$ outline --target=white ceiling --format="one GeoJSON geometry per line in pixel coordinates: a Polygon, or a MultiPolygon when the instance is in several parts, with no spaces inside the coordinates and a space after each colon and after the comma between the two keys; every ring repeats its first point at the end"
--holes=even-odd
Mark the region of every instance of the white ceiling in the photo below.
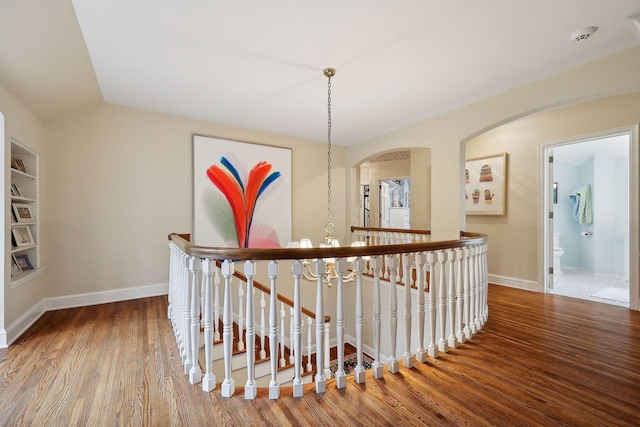
{"type": "Polygon", "coordinates": [[[172,0],[0,0],[0,83],[45,121],[96,102],[106,102],[326,142],[327,81],[321,70],[332,66],[338,70],[332,81],[333,143],[350,145],[636,45],[640,39],[627,16],[640,11],[640,0],[476,0],[324,1],[276,0],[270,1],[172,0]],[[594,25],[600,28],[588,41],[573,43],[569,37],[575,30],[594,25]]]}
{"type": "Polygon", "coordinates": [[[601,156],[609,158],[629,157],[629,135],[616,135],[613,136],[582,141],[578,141],[563,145],[554,147],[553,151],[554,161],[580,166],[592,156],[601,156]]]}

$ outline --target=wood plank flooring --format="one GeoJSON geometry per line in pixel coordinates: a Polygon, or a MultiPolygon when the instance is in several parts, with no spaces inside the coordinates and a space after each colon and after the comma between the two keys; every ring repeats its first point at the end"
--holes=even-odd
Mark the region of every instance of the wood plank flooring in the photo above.
{"type": "Polygon", "coordinates": [[[393,374],[386,372],[380,381],[368,375],[366,384],[358,385],[349,377],[346,390],[337,390],[330,379],[326,394],[316,395],[312,384],[306,387],[304,398],[292,398],[290,388],[283,388],[281,400],[271,401],[263,391],[254,402],[244,400],[241,386],[232,398],[222,399],[219,388],[208,394],[189,384],[182,370],[166,312],[166,298],[158,297],[45,313],[10,349],[0,350],[0,426],[152,426],[337,425],[362,426],[377,425],[400,426],[420,425],[589,426],[640,425],[640,313],[609,305],[492,286],[489,290],[490,315],[487,324],[474,338],[434,360],[393,374]]]}

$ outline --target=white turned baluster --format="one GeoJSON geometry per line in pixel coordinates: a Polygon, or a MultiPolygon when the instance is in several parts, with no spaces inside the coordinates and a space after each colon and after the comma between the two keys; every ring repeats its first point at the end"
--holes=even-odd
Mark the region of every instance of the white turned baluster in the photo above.
{"type": "Polygon", "coordinates": [[[308,372],[312,371],[313,367],[311,361],[312,338],[312,319],[309,317],[307,317],[307,358],[306,371],[308,372]]]}
{"type": "MultiPolygon", "coordinates": [[[[200,304],[201,310],[204,310],[205,302],[205,283],[204,276],[203,276],[201,281],[200,296],[200,304]]],[[[204,316],[201,316],[200,321],[200,329],[203,330],[204,328],[204,316]]],[[[201,260],[201,270],[202,268],[202,264],[203,260],[201,260]]]]}
{"type": "Polygon", "coordinates": [[[383,278],[386,280],[390,280],[390,276],[393,274],[389,266],[389,260],[390,256],[385,256],[384,259],[385,264],[385,268],[383,270],[383,278]]]}
{"type": "Polygon", "coordinates": [[[244,273],[246,277],[247,285],[246,312],[246,333],[247,349],[246,353],[247,365],[247,380],[245,386],[245,399],[253,400],[256,396],[257,390],[257,385],[255,379],[255,352],[253,343],[255,343],[254,314],[254,287],[255,265],[254,261],[246,261],[244,264],[244,273]]]}
{"type": "Polygon", "coordinates": [[[374,256],[371,260],[371,267],[373,271],[374,281],[373,321],[374,325],[374,357],[375,359],[372,368],[374,378],[383,378],[383,365],[380,360],[381,326],[381,307],[380,284],[380,270],[382,262],[382,256],[374,256]]]}
{"type": "Polygon", "coordinates": [[[425,269],[426,267],[424,263],[425,257],[423,253],[417,253],[415,256],[417,290],[417,303],[418,341],[418,347],[416,351],[416,360],[422,363],[425,363],[427,359],[427,352],[424,346],[425,313],[425,269]]]}
{"type": "Polygon", "coordinates": [[[180,318],[182,314],[181,299],[182,279],[184,271],[184,266],[182,262],[182,258],[183,254],[180,250],[177,255],[176,263],[178,267],[178,271],[176,274],[176,285],[174,290],[173,307],[172,313],[173,321],[173,325],[176,342],[179,352],[181,340],[180,333],[180,318]]]}
{"type": "Polygon", "coordinates": [[[244,337],[244,306],[244,293],[243,284],[242,280],[238,279],[238,326],[239,336],[238,338],[237,349],[242,352],[245,348],[244,337]]]}
{"type": "Polygon", "coordinates": [[[170,321],[172,318],[172,299],[173,301],[172,295],[173,287],[175,284],[175,266],[176,268],[175,261],[175,245],[170,240],[169,245],[170,258],[169,273],[169,285],[168,300],[167,313],[167,317],[170,321]]]}
{"type": "Polygon", "coordinates": [[[316,289],[316,326],[316,372],[315,383],[316,393],[324,393],[326,390],[326,381],[323,370],[323,353],[324,315],[323,292],[323,285],[322,280],[326,271],[326,265],[324,260],[318,259],[316,263],[317,284],[316,289]]]}
{"type": "Polygon", "coordinates": [[[191,261],[190,257],[185,255],[183,260],[184,264],[183,276],[181,289],[180,302],[181,310],[179,331],[180,329],[180,344],[181,358],[185,375],[187,374],[190,369],[190,365],[186,366],[188,362],[188,351],[189,345],[188,338],[189,334],[187,333],[190,315],[189,312],[189,305],[190,297],[189,290],[190,288],[189,283],[190,279],[189,266],[191,261]]]}
{"type": "Polygon", "coordinates": [[[481,329],[481,324],[480,319],[482,315],[481,301],[482,297],[482,281],[480,265],[481,263],[481,253],[482,247],[479,245],[475,246],[476,254],[475,262],[474,264],[476,272],[476,305],[474,321],[476,325],[476,329],[479,330],[481,329]]]}
{"type": "MultiPolygon", "coordinates": [[[[395,282],[391,280],[390,287],[389,318],[390,320],[390,337],[391,343],[390,352],[390,356],[387,363],[389,372],[397,373],[399,369],[399,363],[396,357],[397,326],[397,286],[395,282]]],[[[397,258],[393,255],[387,257],[387,264],[389,268],[391,277],[396,277],[398,268],[396,259],[397,258]]]]}
{"type": "Polygon", "coordinates": [[[222,274],[224,278],[223,327],[223,347],[224,359],[225,377],[222,383],[221,390],[222,397],[230,397],[234,394],[235,388],[235,381],[231,378],[232,366],[233,327],[232,319],[231,290],[231,282],[234,269],[233,263],[229,260],[225,260],[222,265],[222,274]]]}
{"type": "Polygon", "coordinates": [[[189,352],[191,359],[191,366],[189,372],[189,379],[191,384],[195,384],[201,382],[202,373],[198,362],[199,346],[200,322],[200,298],[199,293],[200,287],[200,283],[198,279],[198,274],[200,267],[200,260],[194,257],[192,264],[191,298],[190,305],[190,340],[191,348],[189,352]]]}
{"type": "Polygon", "coordinates": [[[260,316],[261,320],[260,331],[260,349],[259,356],[260,360],[264,360],[266,357],[265,343],[266,327],[265,315],[266,305],[265,297],[264,292],[261,292],[260,309],[260,316]]]}
{"type": "Polygon", "coordinates": [[[278,367],[278,323],[277,300],[277,288],[278,264],[274,261],[270,261],[268,265],[268,273],[270,280],[270,303],[269,326],[270,361],[271,371],[271,379],[269,383],[269,399],[278,399],[280,394],[280,387],[277,379],[278,367]]]}
{"type": "Polygon", "coordinates": [[[485,243],[482,247],[482,259],[481,263],[482,275],[483,290],[482,309],[483,316],[482,317],[482,324],[484,325],[488,319],[488,306],[487,302],[488,296],[488,267],[487,263],[488,249],[488,244],[485,243]]]}
{"type": "Polygon", "coordinates": [[[432,252],[427,252],[427,264],[429,267],[429,318],[430,322],[429,326],[430,334],[430,341],[428,347],[428,355],[434,358],[438,358],[438,349],[435,344],[436,332],[436,314],[437,280],[435,268],[435,254],[432,252]]]}
{"type": "Polygon", "coordinates": [[[401,271],[400,266],[401,262],[401,258],[400,254],[397,254],[393,256],[395,258],[397,262],[396,264],[397,268],[395,270],[396,273],[395,276],[394,284],[402,283],[402,279],[400,273],[401,271]]]}
{"type": "Polygon", "coordinates": [[[441,250],[437,253],[439,277],[438,280],[438,300],[439,322],[440,330],[438,344],[438,348],[440,352],[448,352],[448,346],[445,340],[446,332],[446,291],[447,293],[445,276],[446,268],[445,262],[446,256],[445,252],[441,250]]]}
{"type": "Polygon", "coordinates": [[[356,338],[357,356],[357,364],[354,373],[356,383],[361,384],[366,381],[366,372],[363,366],[363,303],[362,280],[364,261],[361,257],[357,257],[354,263],[354,268],[356,272],[356,298],[355,305],[356,338]]]}
{"type": "Polygon", "coordinates": [[[472,332],[470,327],[471,311],[470,286],[470,248],[465,247],[463,250],[464,255],[463,266],[464,270],[463,274],[464,296],[464,309],[463,313],[464,317],[464,327],[463,331],[466,339],[471,338],[472,332]]]}
{"type": "Polygon", "coordinates": [[[289,360],[289,364],[295,364],[294,345],[295,334],[294,329],[294,322],[295,312],[294,307],[289,307],[289,330],[290,340],[289,344],[290,348],[289,360]]]}
{"type": "Polygon", "coordinates": [[[411,292],[411,266],[408,254],[402,254],[404,289],[404,311],[405,347],[405,351],[403,355],[403,365],[408,368],[412,368],[414,365],[414,359],[411,350],[411,328],[412,316],[411,309],[412,311],[411,292]]]}
{"type": "Polygon", "coordinates": [[[345,269],[345,260],[341,258],[336,260],[335,269],[337,277],[337,283],[336,322],[337,348],[337,369],[335,373],[335,378],[336,388],[341,389],[346,387],[346,375],[344,371],[344,300],[343,277],[345,269]]]}
{"type": "Polygon", "coordinates": [[[472,334],[477,334],[476,314],[477,287],[476,264],[476,248],[471,246],[470,251],[469,267],[470,273],[470,310],[469,325],[471,329],[472,334]]]}
{"type": "MultiPolygon", "coordinates": [[[[279,366],[284,367],[286,366],[285,351],[285,342],[284,338],[279,340],[280,349],[280,353],[279,366]]],[[[280,318],[280,322],[282,333],[282,337],[284,337],[285,323],[286,325],[285,318],[286,312],[284,302],[281,302],[280,318]]]]}
{"type": "Polygon", "coordinates": [[[331,378],[330,361],[330,322],[327,322],[325,318],[323,331],[324,331],[323,347],[324,351],[323,363],[324,369],[324,374],[325,380],[331,378]]]}
{"type": "Polygon", "coordinates": [[[294,334],[293,326],[293,322],[295,315],[295,311],[293,307],[289,307],[289,364],[294,364],[296,360],[296,358],[294,354],[293,343],[295,337],[294,334]]]}
{"type": "Polygon", "coordinates": [[[488,243],[485,243],[484,246],[483,265],[484,273],[484,284],[485,288],[484,297],[484,323],[488,320],[489,311],[488,302],[488,283],[489,285],[488,278],[488,243]]]}
{"type": "Polygon", "coordinates": [[[216,388],[216,377],[212,371],[213,347],[213,306],[211,259],[204,259],[202,265],[202,269],[204,277],[204,311],[203,315],[204,325],[205,357],[205,374],[202,381],[202,387],[204,392],[209,392],[216,388]]]}
{"type": "Polygon", "coordinates": [[[219,290],[221,281],[220,274],[220,269],[216,264],[215,268],[214,283],[214,316],[213,320],[214,324],[214,341],[220,341],[221,338],[219,321],[220,319],[220,307],[219,290]]]}
{"type": "Polygon", "coordinates": [[[448,294],[447,298],[448,304],[447,311],[448,309],[448,324],[450,331],[448,339],[448,345],[452,348],[458,348],[458,343],[455,335],[456,319],[456,294],[455,271],[455,254],[452,249],[447,250],[448,270],[449,274],[448,285],[448,294]]]}
{"type": "Polygon", "coordinates": [[[460,247],[455,249],[456,267],[456,291],[457,295],[456,304],[456,337],[459,343],[465,343],[465,336],[463,331],[464,323],[464,307],[463,268],[463,251],[460,247]]]}
{"type": "Polygon", "coordinates": [[[301,346],[302,332],[301,303],[300,298],[300,282],[303,270],[302,261],[296,260],[293,263],[292,272],[294,280],[294,317],[293,321],[294,335],[292,340],[294,360],[293,397],[303,397],[303,383],[301,378],[302,370],[302,344],[301,346]]]}
{"type": "Polygon", "coordinates": [[[183,300],[183,328],[184,342],[183,340],[184,347],[183,356],[184,374],[188,375],[191,369],[193,363],[192,354],[190,325],[191,323],[191,300],[193,287],[193,283],[196,281],[194,267],[195,259],[190,256],[187,262],[188,267],[187,280],[185,284],[185,296],[183,300]]]}

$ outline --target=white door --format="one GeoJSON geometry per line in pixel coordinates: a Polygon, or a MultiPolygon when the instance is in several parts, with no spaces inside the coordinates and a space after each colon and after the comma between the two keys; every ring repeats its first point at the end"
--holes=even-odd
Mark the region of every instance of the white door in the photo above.
{"type": "Polygon", "coordinates": [[[379,181],[379,228],[390,228],[390,222],[389,213],[390,201],[389,186],[387,182],[383,181],[379,181]]]}

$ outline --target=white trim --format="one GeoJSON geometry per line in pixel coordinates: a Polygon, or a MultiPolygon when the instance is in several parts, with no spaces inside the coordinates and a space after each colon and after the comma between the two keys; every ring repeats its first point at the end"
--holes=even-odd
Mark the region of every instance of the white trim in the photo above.
{"type": "Polygon", "coordinates": [[[160,284],[111,290],[89,293],[71,295],[62,297],[48,298],[44,300],[45,306],[45,311],[80,307],[143,298],[168,294],[168,283],[160,284]]]}
{"type": "Polygon", "coordinates": [[[538,205],[538,227],[542,231],[538,236],[538,244],[539,250],[538,265],[539,279],[543,285],[544,292],[546,281],[546,272],[549,266],[544,262],[549,259],[547,255],[550,238],[547,225],[544,198],[545,193],[546,169],[545,154],[547,149],[557,146],[603,138],[618,135],[629,135],[629,222],[630,256],[629,262],[630,270],[630,310],[640,310],[640,263],[634,262],[634,258],[640,261],[640,222],[639,218],[640,204],[638,197],[640,182],[640,168],[639,153],[640,149],[639,134],[639,125],[625,126],[593,132],[585,135],[577,135],[555,140],[544,142],[539,145],[539,177],[538,182],[540,198],[538,205]]]}
{"type": "Polygon", "coordinates": [[[10,345],[23,334],[45,313],[44,306],[44,299],[27,311],[19,318],[9,325],[6,330],[7,340],[7,344],[10,345]]]}
{"type": "Polygon", "coordinates": [[[3,349],[8,348],[7,338],[7,334],[5,329],[0,329],[0,349],[3,349]]]}
{"type": "Polygon", "coordinates": [[[55,310],[80,307],[156,296],[164,295],[168,295],[168,283],[160,284],[81,294],[71,295],[62,297],[50,298],[44,299],[35,305],[7,327],[6,331],[0,330],[0,348],[5,348],[16,340],[46,312],[55,310]]]}
{"type": "Polygon", "coordinates": [[[489,283],[508,287],[537,292],[543,292],[543,290],[538,282],[534,281],[516,278],[497,275],[489,274],[488,279],[489,283]]]}

